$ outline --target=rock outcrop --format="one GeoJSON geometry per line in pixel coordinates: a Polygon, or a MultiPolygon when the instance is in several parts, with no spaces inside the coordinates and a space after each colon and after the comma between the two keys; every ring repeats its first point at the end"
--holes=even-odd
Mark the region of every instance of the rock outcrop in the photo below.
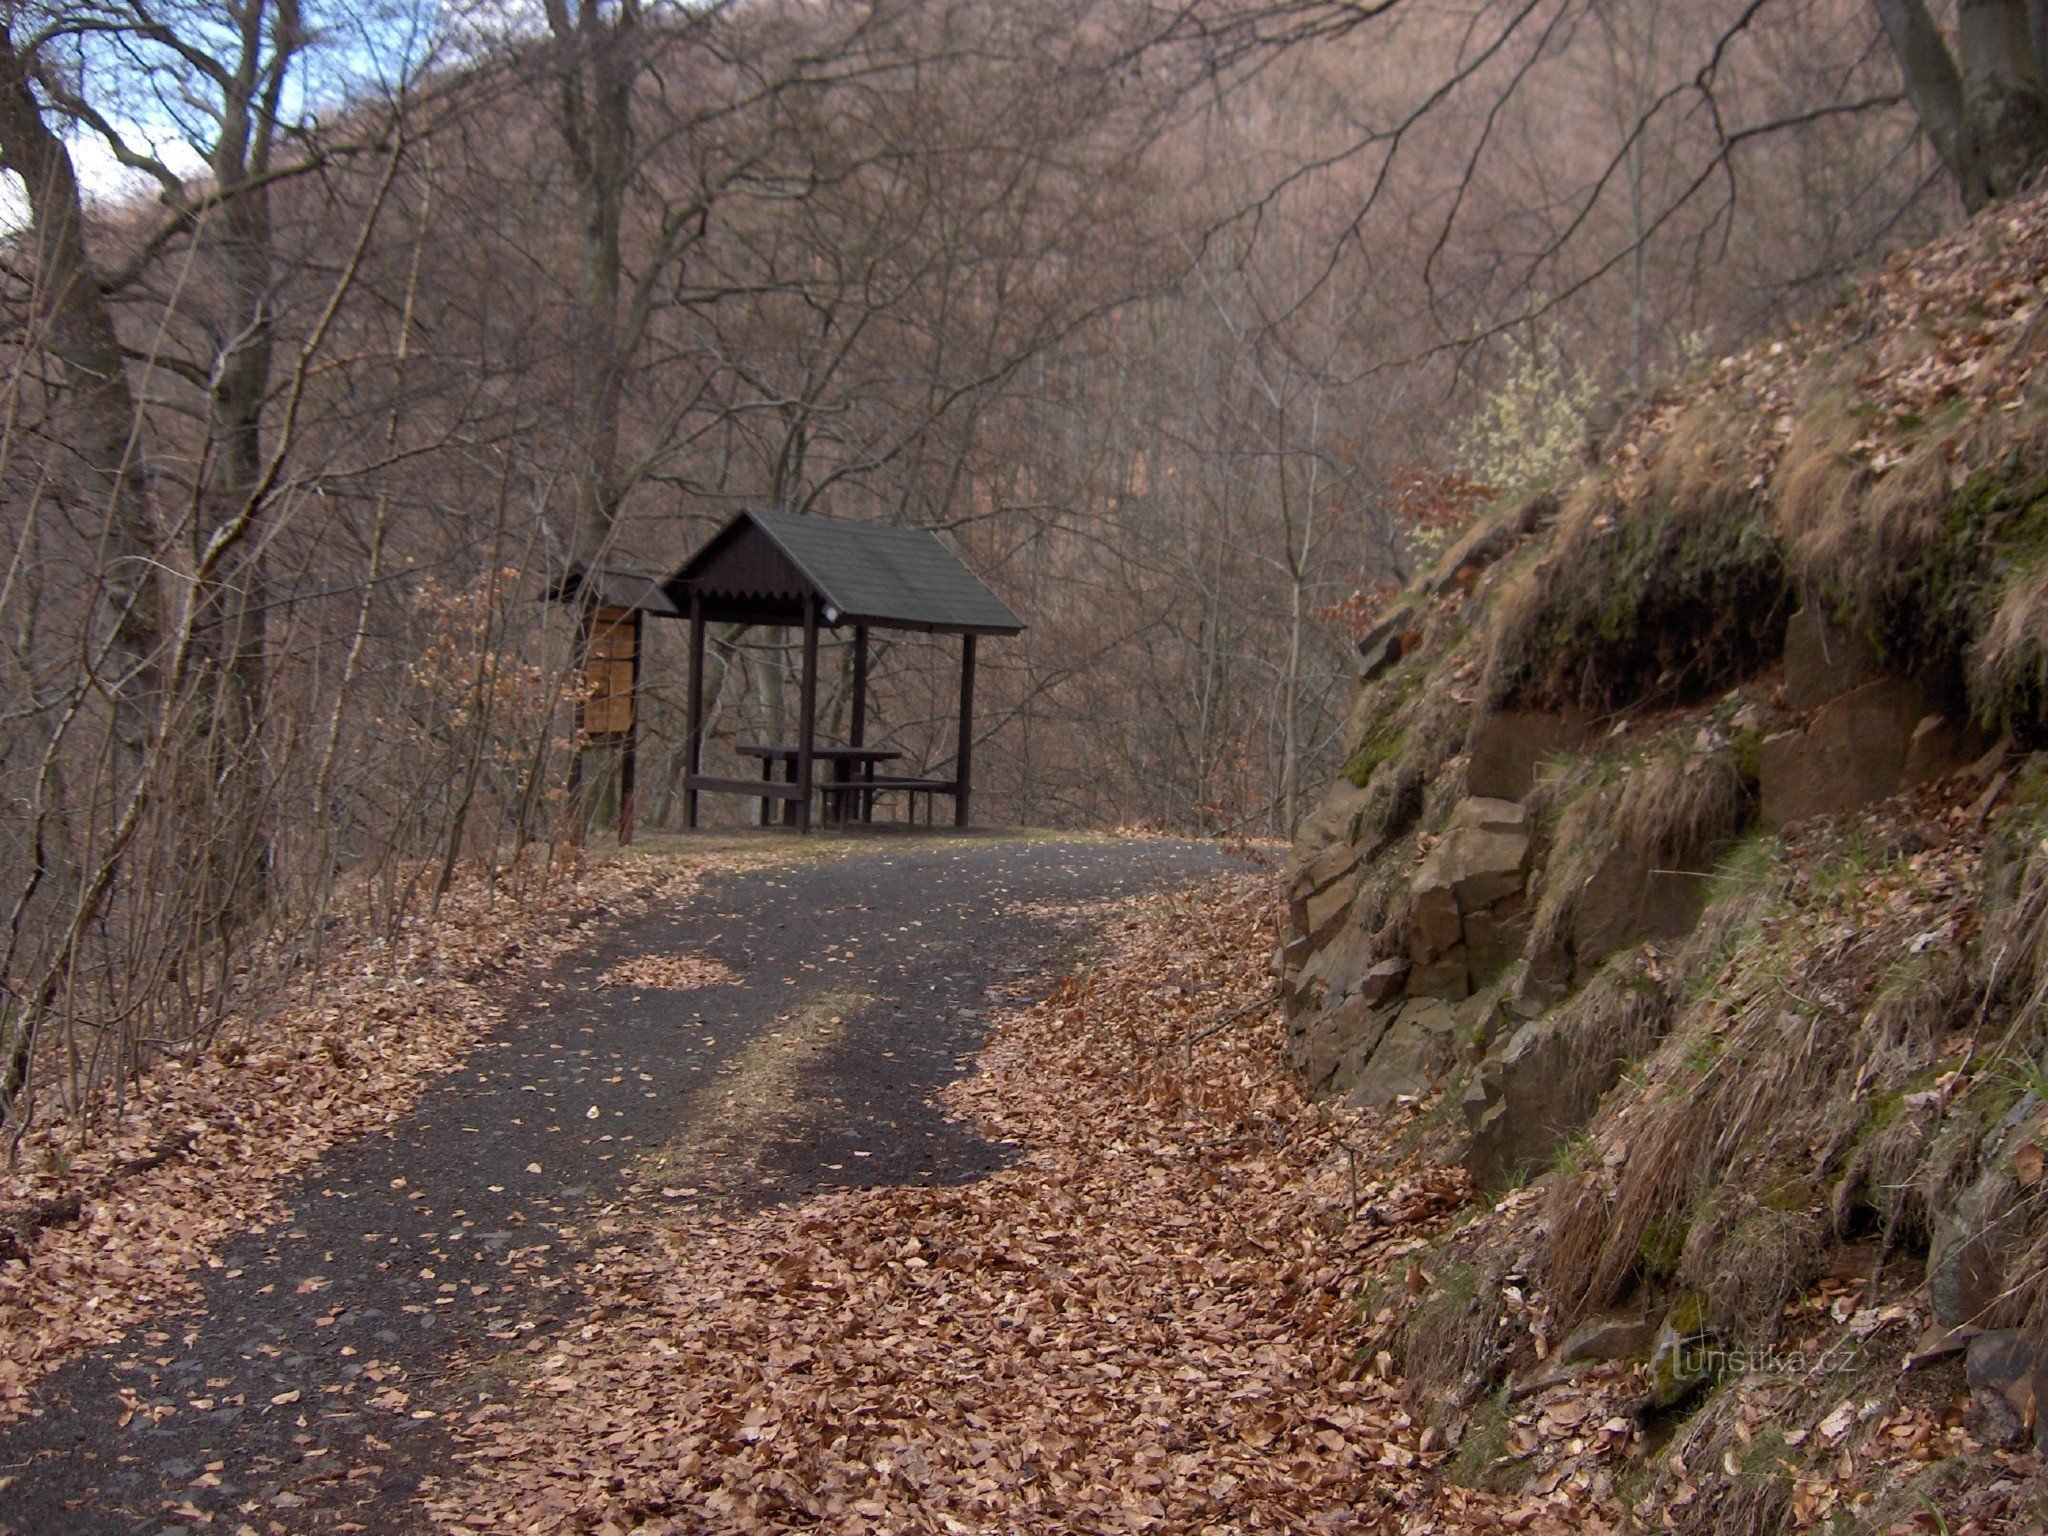
{"type": "Polygon", "coordinates": [[[1471,795],[1490,799],[1520,801],[1531,793],[1545,764],[1584,747],[1594,732],[1590,721],[1577,714],[1508,709],[1489,713],[1474,726],[1468,745],[1467,788],[1471,795]]]}
{"type": "Polygon", "coordinates": [[[1787,625],[1783,696],[1789,707],[1812,713],[1804,727],[1771,735],[1760,745],[1760,824],[1771,832],[1810,818],[1846,814],[1966,767],[1992,746],[1992,738],[1974,728],[1923,679],[1886,675],[1870,642],[1832,624],[1811,609],[1801,609],[1787,625]]]}
{"type": "Polygon", "coordinates": [[[1520,952],[1530,930],[1526,886],[1532,849],[1525,808],[1516,802],[1473,798],[1459,803],[1441,840],[1429,853],[1412,882],[1409,991],[1410,995],[1458,1002],[1491,980],[1520,952]]]}
{"type": "MultiPolygon", "coordinates": [[[[1983,285],[1936,300],[1924,272],[1817,348],[1807,332],[1706,375],[1698,392],[1649,399],[1558,498],[1505,509],[1457,542],[1362,641],[1342,781],[1301,830],[1279,960],[1294,1059],[1313,1093],[1406,1120],[1403,1144],[1462,1160],[1474,1183],[1503,1197],[1412,1268],[1411,1378],[1443,1366],[1450,1444],[1513,1375],[1513,1398],[1571,1374],[1582,1324],[1635,1362],[1639,1411],[1672,1411],[1724,1393],[1729,1361],[1851,1298],[1862,1348],[1920,1308],[1952,1344],[1943,1391],[1974,1395],[1981,1438],[2016,1443],[2048,1420],[2048,1356],[2036,1331],[2048,1307],[2048,1110],[2035,1095],[2048,1055],[2048,407],[2042,327],[2014,310],[1999,346],[1928,393],[1922,383],[1987,331],[1983,285]]],[[[1945,261],[1999,266],[2034,317],[2048,255],[2012,256],[2006,225],[1958,239],[1945,261]]],[[[1749,1463],[1711,1403],[1685,1455],[1688,1478],[1749,1463]]],[[[1799,1423],[1815,1455],[1848,1445],[1836,1398],[1799,1423]]],[[[1715,1507],[1704,1493],[1679,1525],[1763,1506],[1715,1507]]],[[[2048,197],[2027,225],[2048,251],[2048,197]]]]}

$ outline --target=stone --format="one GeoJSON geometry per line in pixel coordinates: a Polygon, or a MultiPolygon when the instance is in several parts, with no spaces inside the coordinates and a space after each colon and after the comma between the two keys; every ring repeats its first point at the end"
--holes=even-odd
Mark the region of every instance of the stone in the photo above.
{"type": "Polygon", "coordinates": [[[1590,1318],[1575,1328],[1557,1350],[1555,1358],[1562,1364],[1632,1360],[1644,1355],[1654,1347],[1659,1331],[1659,1324],[1636,1313],[1607,1313],[1590,1318]]]}
{"type": "Polygon", "coordinates": [[[1784,698],[1789,707],[1806,712],[1884,675],[1876,649],[1864,638],[1830,622],[1820,611],[1810,606],[1797,611],[1788,619],[1784,655],[1784,698]]]}
{"type": "Polygon", "coordinates": [[[1979,1416],[1973,1428],[1974,1436],[1980,1443],[1994,1447],[2016,1447],[2026,1438],[2026,1425],[2001,1394],[1979,1389],[1969,1394],[1979,1416]]]}
{"type": "Polygon", "coordinates": [[[1463,916],[1454,893],[1448,885],[1441,885],[1415,891],[1409,922],[1410,954],[1419,963],[1426,963],[1463,941],[1463,916]]]}
{"type": "Polygon", "coordinates": [[[1332,844],[1354,842],[1359,817],[1369,801],[1367,791],[1341,778],[1324,801],[1304,819],[1297,830],[1290,862],[1290,878],[1297,878],[1332,844]]]}
{"type": "Polygon", "coordinates": [[[1358,991],[1360,980],[1374,963],[1373,935],[1355,923],[1346,923],[1313,957],[1302,969],[1297,983],[1334,1005],[1358,991]]]}
{"type": "Polygon", "coordinates": [[[1706,1385],[1714,1374],[1714,1360],[1709,1346],[1708,1315],[1704,1298],[1693,1292],[1680,1293],[1658,1329],[1645,1375],[1650,1406],[1661,1411],[1675,1407],[1706,1385]]]}
{"type": "Polygon", "coordinates": [[[1489,910],[1484,910],[1466,914],[1463,920],[1463,937],[1468,953],[1468,961],[1475,975],[1486,969],[1481,957],[1492,957],[1498,942],[1498,924],[1489,910]]]}
{"type": "Polygon", "coordinates": [[[1473,798],[1522,801],[1536,785],[1539,765],[1546,759],[1579,749],[1589,738],[1593,729],[1583,717],[1567,713],[1507,710],[1490,713],[1476,722],[1468,739],[1467,790],[1473,798]]]}
{"type": "Polygon", "coordinates": [[[2041,1139],[2048,1123],[2041,1097],[2028,1092],[1982,1135],[1977,1147],[1982,1172],[1948,1210],[1937,1212],[1927,1260],[1929,1303],[1936,1323],[1951,1328],[1965,1325],[1998,1326],[1998,1305],[2010,1299],[2011,1269],[2025,1249],[2030,1196],[2018,1178],[2012,1155],[2016,1147],[2041,1139]]]}
{"type": "Polygon", "coordinates": [[[1966,1348],[1966,1372],[1968,1383],[1973,1389],[1989,1388],[2003,1392],[2016,1383],[2025,1382],[2048,1361],[2048,1352],[2018,1329],[2004,1329],[1977,1333],[1968,1340],[1966,1348]]]}
{"type": "Polygon", "coordinates": [[[1338,1075],[1347,1057],[1361,1061],[1370,1056],[1399,1010],[1374,1006],[1356,998],[1317,1017],[1302,1034],[1294,1049],[1294,1064],[1310,1094],[1320,1091],[1338,1075]]]}
{"type": "Polygon", "coordinates": [[[1357,1079],[1349,1087],[1345,1103],[1354,1108],[1387,1108],[1401,1099],[1423,1095],[1456,1060],[1459,1014],[1448,1002],[1419,999],[1405,1004],[1383,1034],[1357,1079]]]}
{"type": "Polygon", "coordinates": [[[1471,994],[1471,976],[1466,951],[1460,943],[1427,964],[1416,965],[1409,970],[1407,981],[1407,994],[1413,998],[1459,1002],[1471,994]]]}
{"type": "Polygon", "coordinates": [[[1447,831],[1425,859],[1413,880],[1414,924],[1423,950],[1437,954],[1461,937],[1463,915],[1484,909],[1524,889],[1531,855],[1531,838],[1526,834],[1457,827],[1447,831]]]}
{"type": "Polygon", "coordinates": [[[1994,744],[1994,738],[1965,721],[1956,721],[1945,715],[1929,714],[1919,721],[1910,738],[1901,775],[1901,787],[1909,789],[1963,772],[1972,768],[1994,744]]]}
{"type": "Polygon", "coordinates": [[[1547,1164],[1558,1149],[1591,1117],[1600,1099],[1619,1077],[1620,1061],[1588,1066],[1556,1016],[1547,1014],[1520,1026],[1480,1064],[1461,1106],[1470,1133],[1463,1162],[1482,1189],[1502,1190],[1547,1164]]]}
{"type": "Polygon", "coordinates": [[[1361,998],[1375,1004],[1383,1004],[1397,996],[1404,990],[1411,968],[1407,961],[1397,958],[1390,958],[1377,962],[1364,974],[1356,994],[1361,998]]]}
{"type": "Polygon", "coordinates": [[[1619,847],[1604,858],[1584,885],[1573,920],[1572,945],[1581,978],[1611,954],[1648,939],[1670,940],[1682,937],[1694,929],[1711,893],[1709,881],[1696,872],[1658,868],[1646,854],[1619,847]]]}
{"type": "Polygon", "coordinates": [[[1431,855],[1440,860],[1440,874],[1451,886],[1461,912],[1470,913],[1487,907],[1524,889],[1530,862],[1532,840],[1526,834],[1468,830],[1450,833],[1431,855]]]}
{"type": "Polygon", "coordinates": [[[1518,801],[1471,796],[1460,801],[1453,811],[1448,824],[1451,830],[1469,830],[1490,832],[1523,833],[1528,832],[1528,809],[1518,801]]]}
{"type": "Polygon", "coordinates": [[[1395,634],[1387,637],[1369,650],[1361,647],[1357,664],[1354,670],[1354,682],[1361,687],[1369,685],[1397,666],[1417,637],[1413,635],[1395,634]]]}
{"type": "Polygon", "coordinates": [[[1300,970],[1309,960],[1315,951],[1307,936],[1290,928],[1284,931],[1278,953],[1280,964],[1283,971],[1289,973],[1300,970]]]}
{"type": "Polygon", "coordinates": [[[1580,1324],[1550,1356],[1542,1371],[1516,1388],[1516,1397],[1527,1396],[1572,1379],[1586,1368],[1597,1364],[1641,1359],[1653,1348],[1659,1329],[1658,1322],[1635,1313],[1616,1312],[1597,1315],[1580,1324]]]}
{"type": "Polygon", "coordinates": [[[1361,844],[1346,842],[1339,842],[1331,845],[1309,865],[1302,878],[1309,891],[1320,890],[1357,869],[1365,852],[1361,844]]]}
{"type": "Polygon", "coordinates": [[[1983,1331],[1968,1341],[1965,1363],[1967,1381],[1973,1395],[1999,1432],[1996,1438],[2008,1443],[2031,1427],[2036,1448],[2048,1449],[2048,1423],[2043,1423],[2043,1399],[2048,1397],[2048,1350],[2018,1329],[1983,1331]],[[2011,1414],[2010,1424],[1997,1410],[2001,1406],[2011,1414]]]}
{"type": "Polygon", "coordinates": [[[1926,692],[1917,682],[1881,677],[1822,705],[1806,730],[1773,734],[1762,743],[1759,760],[1762,827],[1772,832],[1812,817],[1847,813],[1898,793],[1904,786],[1904,769],[1915,729],[1926,714],[1926,692]]]}
{"type": "Polygon", "coordinates": [[[1401,633],[1413,631],[1419,627],[1416,607],[1404,603],[1393,608],[1355,639],[1355,648],[1361,654],[1372,651],[1389,639],[1401,633]]]}
{"type": "Polygon", "coordinates": [[[1360,687],[1372,683],[1402,661],[1421,640],[1420,615],[1414,607],[1402,607],[1382,619],[1356,641],[1357,665],[1355,671],[1356,680],[1360,687]]]}
{"type": "Polygon", "coordinates": [[[1458,1003],[1460,1056],[1470,1065],[1477,1066],[1488,1054],[1499,1038],[1503,1029],[1515,1022],[1504,998],[1496,990],[1476,994],[1458,1003]]]}
{"type": "Polygon", "coordinates": [[[1311,896],[1304,902],[1304,920],[1301,926],[1315,946],[1321,947],[1334,937],[1338,927],[1348,913],[1357,892],[1356,878],[1344,878],[1311,896]]]}
{"type": "Polygon", "coordinates": [[[1999,1314],[2000,1305],[2009,1301],[2013,1267],[2024,1251],[2028,1216],[2027,1192],[2015,1178],[2008,1146],[2036,1132],[2044,1103],[2030,1092],[1981,1137],[1979,1146],[1981,1173],[1948,1210],[1937,1213],[1927,1258],[1927,1285],[1933,1321],[1949,1329],[1968,1324],[1991,1328],[2004,1320],[1999,1314]]]}

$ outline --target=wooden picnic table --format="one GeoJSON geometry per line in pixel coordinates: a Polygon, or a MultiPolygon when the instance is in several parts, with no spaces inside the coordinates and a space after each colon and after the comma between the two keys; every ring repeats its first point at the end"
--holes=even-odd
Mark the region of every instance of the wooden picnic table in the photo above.
{"type": "MultiPolygon", "coordinates": [[[[859,799],[861,821],[872,821],[873,791],[861,787],[874,784],[876,766],[903,758],[903,752],[887,748],[819,746],[813,748],[814,759],[832,764],[833,779],[821,787],[829,800],[838,797],[838,822],[843,825],[848,818],[847,801],[859,799]]],[[[737,747],[738,754],[762,760],[762,782],[773,783],[776,763],[785,765],[785,784],[794,786],[798,774],[799,749],[793,745],[747,744],[737,747]]],[[[780,795],[762,798],[762,825],[772,824],[774,798],[783,799],[783,820],[794,825],[799,819],[794,798],[787,789],[780,795]]]]}

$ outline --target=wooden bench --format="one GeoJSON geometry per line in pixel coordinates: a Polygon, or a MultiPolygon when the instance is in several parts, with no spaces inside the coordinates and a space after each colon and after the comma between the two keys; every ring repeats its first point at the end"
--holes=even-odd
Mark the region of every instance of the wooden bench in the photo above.
{"type": "Polygon", "coordinates": [[[844,824],[848,795],[870,797],[881,792],[900,791],[906,793],[909,822],[916,824],[917,795],[925,795],[925,825],[933,825],[933,802],[939,793],[958,797],[960,787],[957,780],[897,775],[877,775],[820,785],[829,805],[834,798],[840,801],[836,819],[844,824]]]}

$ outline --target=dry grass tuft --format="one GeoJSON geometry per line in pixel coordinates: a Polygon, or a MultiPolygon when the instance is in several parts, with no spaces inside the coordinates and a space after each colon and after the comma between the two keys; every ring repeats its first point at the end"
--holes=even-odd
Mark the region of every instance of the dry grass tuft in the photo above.
{"type": "Polygon", "coordinates": [[[1568,781],[1558,780],[1558,790],[1564,798],[1549,840],[1550,851],[1543,867],[1528,953],[1571,956],[1573,931],[1587,884],[1617,844],[1613,826],[1618,798],[1617,787],[1583,768],[1568,781]]]}
{"type": "Polygon", "coordinates": [[[1573,929],[1590,880],[1612,856],[1624,853],[1658,869],[1694,869],[1746,829],[1755,814],[1756,794],[1733,743],[1717,743],[1702,751],[1695,732],[1688,728],[1672,735],[1636,764],[1618,765],[1587,762],[1543,791],[1542,813],[1559,804],[1531,937],[1531,953],[1574,954],[1573,929]]]}
{"type": "MultiPolygon", "coordinates": [[[[1770,1341],[1785,1299],[1812,1280],[1815,1263],[1860,1209],[1875,1203],[1874,1184],[1918,1160],[1924,1149],[1883,1133],[1960,1013],[1971,981],[1954,947],[1920,942],[1960,919],[1967,897],[1942,881],[1921,889],[1897,871],[1884,878],[1853,864],[1827,872],[1790,903],[1746,891],[1726,898],[1746,913],[1743,923],[1711,922],[1680,961],[1688,999],[1675,1026],[1629,1084],[1609,1098],[1592,1130],[1593,1165],[1557,1182],[1551,1193],[1547,1284],[1562,1313],[1574,1318],[1618,1299],[1639,1279],[1670,1279],[1707,1295],[1715,1325],[1750,1345],[1770,1341]]],[[[1894,1207],[1887,1222],[1895,1239],[1914,1213],[1894,1207]]]]}
{"type": "Polygon", "coordinates": [[[1747,779],[1733,744],[1720,744],[1707,751],[1688,744],[1682,735],[1673,737],[1638,770],[1623,779],[1616,817],[1616,832],[1622,846],[1666,863],[1687,866],[1741,833],[1750,824],[1755,808],[1755,788],[1747,779]]]}
{"type": "Polygon", "coordinates": [[[1871,638],[1894,670],[1968,681],[1973,706],[1982,720],[2029,734],[2048,725],[2048,506],[2048,412],[1965,425],[1930,424],[1880,471],[1852,450],[1860,430],[1840,393],[1831,393],[1810,409],[1788,447],[1773,484],[1773,525],[1802,587],[1871,638]]]}
{"type": "Polygon", "coordinates": [[[1785,1445],[1781,1432],[1770,1431],[1759,1437],[1752,1425],[1773,1422],[1750,1392],[1728,1392],[1710,1401],[1684,1428],[1658,1466],[1667,1483],[1678,1466],[1692,1467],[1707,1486],[1676,1512],[1675,1529],[1685,1536],[1772,1536],[1787,1528],[1794,1485],[1783,1456],[1785,1445]]]}
{"type": "Polygon", "coordinates": [[[1975,642],[1969,658],[1971,693],[1979,701],[1995,701],[1994,715],[2007,725],[2030,724],[2036,736],[2048,727],[2048,558],[2016,570],[2004,582],[1994,614],[1975,642]]]}
{"type": "Polygon", "coordinates": [[[1495,1388],[1526,1339],[1528,1317],[1510,1306],[1510,1278],[1526,1275],[1537,1243],[1541,1204],[1528,1194],[1510,1197],[1479,1221],[1452,1227],[1405,1264],[1389,1272],[1375,1299],[1394,1301],[1396,1317],[1388,1337],[1392,1353],[1419,1400],[1430,1405],[1424,1420],[1444,1426],[1495,1388]]]}
{"type": "Polygon", "coordinates": [[[1798,419],[1774,478],[1772,500],[1774,530],[1794,556],[1795,569],[1805,570],[1819,561],[1821,553],[1855,517],[1857,505],[1871,478],[1867,464],[1853,451],[1861,432],[1848,411],[1848,397],[1835,391],[1818,394],[1798,419]]]}
{"type": "Polygon", "coordinates": [[[1760,1190],[1759,1169],[1738,1182],[1724,1183],[1713,1191],[1687,1229],[1675,1277],[1682,1288],[1706,1297],[1708,1315],[1742,1347],[1764,1347],[1775,1339],[1786,1304],[1807,1289],[1835,1235],[1825,1187],[1787,1172],[1760,1190]]]}
{"type": "Polygon", "coordinates": [[[1564,507],[1549,554],[1531,570],[1531,582],[1506,589],[1492,629],[1486,671],[1489,701],[1497,705],[1614,709],[1648,700],[1676,702],[1697,698],[1756,669],[1778,651],[1789,597],[1781,553],[1763,523],[1762,498],[1739,451],[1739,432],[1707,411],[1684,412],[1655,445],[1651,469],[1624,494],[1603,478],[1583,481],[1564,507]]]}

